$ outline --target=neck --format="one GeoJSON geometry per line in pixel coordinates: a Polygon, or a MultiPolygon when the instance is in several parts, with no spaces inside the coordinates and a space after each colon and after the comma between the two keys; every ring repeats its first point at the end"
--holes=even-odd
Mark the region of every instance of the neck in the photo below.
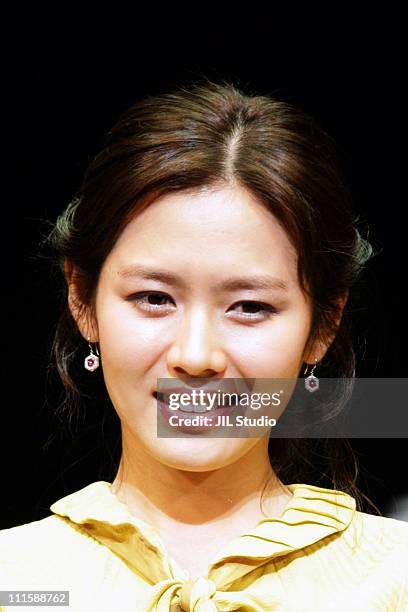
{"type": "Polygon", "coordinates": [[[279,516],[292,495],[276,476],[269,462],[268,449],[268,438],[261,438],[241,457],[229,465],[209,471],[188,471],[169,466],[157,460],[136,444],[130,445],[130,441],[122,431],[122,454],[118,471],[112,485],[112,491],[120,501],[126,504],[134,515],[160,530],[166,528],[170,525],[183,527],[224,523],[228,526],[248,525],[248,521],[256,522],[267,516],[279,516]]]}

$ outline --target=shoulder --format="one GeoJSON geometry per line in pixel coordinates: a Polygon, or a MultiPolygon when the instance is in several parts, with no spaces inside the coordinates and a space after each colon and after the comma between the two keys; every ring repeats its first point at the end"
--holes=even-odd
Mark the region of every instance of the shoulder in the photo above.
{"type": "Polygon", "coordinates": [[[351,547],[354,553],[358,553],[367,560],[367,563],[380,564],[386,566],[396,563],[401,563],[407,567],[408,563],[408,523],[404,521],[389,517],[356,511],[352,520],[348,528],[343,532],[343,537],[351,547]]]}
{"type": "Polygon", "coordinates": [[[353,520],[343,537],[347,539],[348,547],[348,558],[350,562],[350,566],[358,577],[360,588],[367,591],[378,593],[378,598],[392,603],[392,609],[399,610],[408,609],[408,577],[407,573],[408,561],[408,523],[398,519],[361,512],[356,512],[353,520]]]}
{"type": "Polygon", "coordinates": [[[90,566],[95,567],[102,566],[107,556],[107,549],[79,527],[68,520],[56,515],[51,515],[40,520],[20,525],[0,531],[0,576],[22,576],[52,574],[58,576],[80,572],[90,566]]]}
{"type": "Polygon", "coordinates": [[[408,522],[394,518],[380,515],[376,515],[363,512],[356,511],[355,521],[360,521],[365,526],[366,532],[368,534],[390,538],[393,540],[407,542],[408,538],[408,522]]]}
{"type": "Polygon", "coordinates": [[[49,516],[43,519],[22,524],[9,528],[0,530],[0,558],[3,558],[8,550],[11,551],[22,546],[27,546],[30,542],[37,541],[41,541],[43,537],[48,536],[51,532],[55,530],[56,526],[52,516],[49,516]]]}
{"type": "Polygon", "coordinates": [[[0,530],[0,560],[10,556],[18,555],[22,552],[27,553],[35,549],[44,552],[48,549],[54,549],[60,545],[62,541],[66,544],[70,543],[74,544],[83,539],[84,537],[88,539],[87,534],[80,534],[66,521],[55,515],[51,515],[42,519],[6,529],[0,530]]]}

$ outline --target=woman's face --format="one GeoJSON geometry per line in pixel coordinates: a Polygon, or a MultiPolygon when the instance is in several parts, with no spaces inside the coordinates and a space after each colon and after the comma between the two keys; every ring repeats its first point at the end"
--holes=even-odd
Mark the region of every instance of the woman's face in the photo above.
{"type": "Polygon", "coordinates": [[[96,319],[93,323],[100,349],[104,378],[112,402],[121,420],[124,447],[147,453],[165,465],[191,471],[205,471],[222,467],[240,458],[256,444],[268,444],[259,438],[230,438],[227,445],[222,438],[207,438],[194,435],[177,438],[157,438],[157,403],[153,393],[157,388],[157,378],[175,378],[183,381],[196,378],[297,378],[303,361],[314,361],[304,351],[311,324],[311,306],[301,291],[297,277],[297,256],[285,232],[274,217],[247,192],[239,188],[217,191],[203,191],[194,195],[183,192],[162,196],[135,216],[122,233],[102,267],[96,298],[96,319]],[[253,284],[253,288],[241,286],[222,288],[223,283],[244,277],[253,284]],[[171,275],[173,280],[149,278],[149,272],[171,275]]]}

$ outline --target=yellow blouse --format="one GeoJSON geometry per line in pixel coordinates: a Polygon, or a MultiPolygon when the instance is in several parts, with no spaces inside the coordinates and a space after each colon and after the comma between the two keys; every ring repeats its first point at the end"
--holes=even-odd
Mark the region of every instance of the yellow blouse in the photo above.
{"type": "MultiPolygon", "coordinates": [[[[113,494],[110,483],[99,480],[51,504],[53,514],[43,519],[0,531],[0,590],[69,591],[69,607],[49,606],[45,610],[80,612],[175,612],[183,610],[192,612],[229,611],[319,612],[408,611],[408,522],[357,512],[354,498],[343,492],[305,484],[286,485],[294,495],[279,518],[265,518],[223,548],[209,566],[207,575],[190,582],[187,568],[180,567],[167,552],[156,530],[130,513],[130,509],[113,494]]],[[[18,610],[34,611],[32,606],[18,606],[18,610]]],[[[0,610],[9,612],[17,608],[6,605],[0,610]]]]}

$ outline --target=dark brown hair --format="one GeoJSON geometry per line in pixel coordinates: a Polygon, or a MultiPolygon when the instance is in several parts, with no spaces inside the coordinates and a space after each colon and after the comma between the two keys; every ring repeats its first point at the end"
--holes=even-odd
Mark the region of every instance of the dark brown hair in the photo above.
{"type": "MultiPolygon", "coordinates": [[[[353,212],[351,195],[346,183],[343,165],[333,141],[314,119],[298,108],[273,96],[246,93],[230,82],[215,82],[205,79],[169,92],[146,97],[129,108],[106,135],[103,148],[89,164],[78,192],[53,225],[43,244],[52,247],[58,272],[63,272],[64,261],[71,262],[80,275],[76,278],[80,302],[85,310],[92,313],[99,274],[105,260],[125,226],[138,211],[158,197],[168,192],[219,188],[236,185],[248,190],[280,221],[298,254],[298,275],[301,288],[310,296],[313,308],[310,344],[316,339],[335,338],[320,365],[320,375],[347,379],[354,378],[356,359],[352,341],[350,313],[353,301],[353,292],[364,266],[373,253],[372,247],[358,226],[359,219],[353,212]],[[338,299],[348,293],[349,298],[337,328],[338,299]]],[[[334,488],[348,492],[355,497],[360,509],[362,496],[373,505],[357,486],[358,462],[348,439],[275,439],[269,446],[271,466],[283,482],[307,482],[310,474],[316,479],[317,466],[323,464],[322,474],[334,488]]],[[[81,406],[81,393],[74,374],[78,362],[83,360],[83,340],[68,308],[66,283],[62,276],[62,310],[53,341],[52,357],[65,389],[64,401],[57,409],[71,420],[81,406]]],[[[340,409],[341,401],[338,406],[330,406],[330,416],[340,409]]]]}

